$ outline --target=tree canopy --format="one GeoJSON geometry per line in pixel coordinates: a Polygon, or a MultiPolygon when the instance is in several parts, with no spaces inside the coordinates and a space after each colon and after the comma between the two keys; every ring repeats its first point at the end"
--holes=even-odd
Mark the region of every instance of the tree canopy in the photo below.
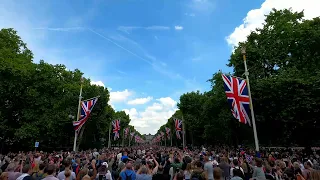
{"type": "MultiPolygon", "coordinates": [[[[74,133],[72,122],[76,120],[69,117],[76,117],[78,105],[78,101],[81,79],[83,74],[79,69],[72,70],[67,70],[65,66],[60,64],[54,65],[49,64],[42,60],[38,63],[33,63],[33,55],[14,29],[1,29],[0,34],[0,99],[3,101],[0,104],[0,139],[2,143],[1,147],[5,149],[18,150],[29,149],[33,147],[35,140],[39,142],[42,149],[50,150],[63,149],[72,149],[74,133]]],[[[128,126],[130,122],[130,117],[123,111],[116,111],[108,104],[109,98],[109,93],[108,89],[100,86],[92,85],[89,78],[83,78],[83,100],[98,96],[100,96],[88,120],[83,128],[85,132],[82,137],[80,147],[84,149],[105,146],[104,141],[108,140],[109,127],[112,120],[121,118],[121,135],[124,128],[128,126]]],[[[130,126],[132,132],[135,128],[130,126]]]]}
{"type": "MultiPolygon", "coordinates": [[[[243,58],[241,52],[241,47],[246,47],[246,53],[254,110],[256,119],[257,129],[260,144],[265,146],[288,145],[286,146],[296,145],[307,146],[320,144],[317,134],[320,130],[319,111],[320,98],[318,95],[320,91],[320,82],[319,78],[320,68],[320,18],[318,17],[311,20],[303,20],[304,12],[294,12],[290,9],[278,10],[274,9],[266,18],[263,27],[250,33],[245,42],[241,42],[234,50],[230,57],[228,66],[233,68],[231,75],[244,78],[244,67],[243,58]]],[[[180,118],[184,118],[186,129],[187,143],[197,145],[204,143],[217,145],[222,144],[230,144],[239,145],[241,144],[252,145],[254,141],[252,128],[248,125],[240,124],[232,115],[228,106],[221,76],[221,72],[217,72],[208,81],[211,85],[211,90],[203,93],[197,92],[191,92],[181,95],[178,105],[180,118]]],[[[164,126],[171,127],[174,132],[171,117],[164,126]]],[[[172,117],[179,116],[175,113],[172,117]]]]}

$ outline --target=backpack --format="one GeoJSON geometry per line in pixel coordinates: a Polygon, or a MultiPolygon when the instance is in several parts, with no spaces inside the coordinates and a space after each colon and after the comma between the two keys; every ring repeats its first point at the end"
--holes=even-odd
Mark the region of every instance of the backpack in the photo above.
{"type": "Polygon", "coordinates": [[[242,172],[240,168],[234,168],[233,171],[233,175],[237,174],[238,175],[240,176],[238,177],[242,177],[240,178],[245,179],[244,173],[242,172]]]}
{"type": "Polygon", "coordinates": [[[32,179],[35,180],[39,180],[44,179],[44,173],[43,173],[39,175],[38,171],[37,173],[35,173],[32,175],[32,179]]]}
{"type": "Polygon", "coordinates": [[[199,172],[196,172],[192,173],[191,178],[191,180],[203,180],[203,179],[202,175],[203,171],[199,172]]]}
{"type": "Polygon", "coordinates": [[[132,180],[132,179],[131,175],[132,177],[132,173],[129,177],[125,171],[126,179],[127,180],[132,180]]]}

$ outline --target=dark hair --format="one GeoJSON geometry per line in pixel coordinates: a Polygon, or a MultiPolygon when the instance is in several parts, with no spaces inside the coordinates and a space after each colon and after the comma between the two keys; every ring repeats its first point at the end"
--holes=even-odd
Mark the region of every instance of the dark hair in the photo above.
{"type": "Polygon", "coordinates": [[[24,165],[24,167],[22,169],[22,173],[28,173],[31,168],[31,165],[29,164],[28,164],[24,165]]]}
{"type": "Polygon", "coordinates": [[[46,166],[44,163],[41,163],[39,166],[40,171],[41,170],[44,170],[46,166]]]}
{"type": "Polygon", "coordinates": [[[262,163],[263,163],[262,159],[258,158],[255,159],[256,165],[258,167],[262,167],[262,163]]]}
{"type": "Polygon", "coordinates": [[[238,159],[233,159],[233,162],[234,166],[238,166],[239,162],[238,163],[238,159]]]}
{"type": "Polygon", "coordinates": [[[46,171],[48,175],[52,175],[56,170],[56,166],[53,164],[49,164],[46,169],[46,171]]]}
{"type": "Polygon", "coordinates": [[[71,164],[71,160],[69,159],[65,159],[63,163],[65,167],[69,167],[71,164]]]}

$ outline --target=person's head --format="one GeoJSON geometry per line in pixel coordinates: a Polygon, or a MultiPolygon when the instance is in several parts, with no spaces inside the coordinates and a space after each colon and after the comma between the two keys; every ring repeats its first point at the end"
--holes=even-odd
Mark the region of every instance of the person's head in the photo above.
{"type": "Polygon", "coordinates": [[[8,180],[9,176],[8,177],[8,172],[3,172],[2,174],[1,172],[0,179],[1,180],[8,180]]]}
{"type": "Polygon", "coordinates": [[[25,164],[27,165],[24,165],[22,169],[22,173],[26,173],[31,174],[32,172],[32,166],[29,164],[25,164]]]}
{"type": "Polygon", "coordinates": [[[233,162],[234,166],[238,166],[239,164],[238,159],[233,159],[233,162]]]}
{"type": "Polygon", "coordinates": [[[228,159],[226,157],[222,157],[220,160],[220,163],[228,163],[228,159]]]}
{"type": "Polygon", "coordinates": [[[204,159],[205,162],[208,162],[209,160],[209,156],[205,156],[204,159]]]}
{"type": "Polygon", "coordinates": [[[140,172],[140,174],[148,174],[148,170],[146,166],[142,166],[140,172]]]}
{"type": "Polygon", "coordinates": [[[67,169],[66,171],[65,169],[65,174],[64,174],[66,178],[70,177],[71,175],[71,170],[67,169]]]}
{"type": "Polygon", "coordinates": [[[56,166],[53,164],[49,164],[46,169],[47,174],[49,175],[53,175],[56,171],[56,166]]]}
{"type": "Polygon", "coordinates": [[[202,165],[201,161],[197,161],[196,160],[195,165],[197,168],[201,168],[202,166],[202,165]]]}
{"type": "Polygon", "coordinates": [[[64,165],[66,169],[69,168],[70,168],[71,164],[71,160],[69,159],[65,159],[63,165],[64,163],[64,165]]]}
{"type": "Polygon", "coordinates": [[[126,164],[126,169],[131,170],[132,168],[132,162],[131,164],[130,162],[126,164]]]}
{"type": "Polygon", "coordinates": [[[255,161],[256,166],[258,167],[262,167],[263,162],[261,158],[256,158],[255,161]]]}
{"type": "Polygon", "coordinates": [[[222,177],[222,171],[219,167],[215,167],[213,171],[213,175],[215,180],[220,180],[222,177]]]}
{"type": "Polygon", "coordinates": [[[45,167],[46,167],[45,163],[40,163],[39,165],[39,169],[40,171],[44,171],[45,167]]]}
{"type": "Polygon", "coordinates": [[[304,164],[304,167],[307,169],[312,168],[312,165],[309,159],[308,162],[307,160],[304,164]]]}
{"type": "Polygon", "coordinates": [[[188,163],[186,167],[187,172],[188,171],[191,171],[191,167],[192,169],[191,164],[192,163],[188,163]]]}
{"type": "Polygon", "coordinates": [[[176,173],[176,180],[183,180],[184,179],[184,175],[182,170],[180,170],[180,171],[176,173]]]}
{"type": "Polygon", "coordinates": [[[107,162],[103,162],[101,166],[100,166],[98,170],[99,174],[102,174],[106,172],[108,167],[108,163],[107,162]]]}
{"type": "Polygon", "coordinates": [[[157,173],[160,174],[162,174],[164,169],[162,165],[159,165],[157,173]]]}

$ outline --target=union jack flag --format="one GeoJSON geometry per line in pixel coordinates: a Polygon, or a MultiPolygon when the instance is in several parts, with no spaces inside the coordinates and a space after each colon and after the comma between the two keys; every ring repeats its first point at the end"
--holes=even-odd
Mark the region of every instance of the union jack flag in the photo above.
{"type": "Polygon", "coordinates": [[[125,128],[125,137],[127,137],[129,132],[129,128],[127,128],[129,127],[125,128]]]}
{"type": "Polygon", "coordinates": [[[250,107],[250,100],[247,87],[246,81],[237,77],[227,76],[222,74],[222,78],[224,82],[224,87],[228,102],[229,103],[231,107],[231,111],[234,117],[239,120],[240,123],[249,124],[251,127],[251,122],[249,117],[250,107]]]}
{"type": "Polygon", "coordinates": [[[182,130],[182,120],[174,118],[176,133],[176,135],[178,139],[181,139],[180,133],[182,130]]]}
{"type": "Polygon", "coordinates": [[[131,137],[131,139],[133,139],[135,132],[131,132],[133,133],[130,133],[131,137]]]}
{"type": "Polygon", "coordinates": [[[120,120],[118,119],[113,121],[112,122],[114,136],[114,140],[117,140],[115,139],[119,138],[120,124],[120,120]]]}
{"type": "Polygon", "coordinates": [[[166,127],[165,128],[168,140],[170,137],[170,130],[171,132],[170,128],[166,127]]]}
{"type": "Polygon", "coordinates": [[[79,131],[88,119],[93,108],[97,101],[99,97],[95,97],[90,99],[82,101],[81,102],[81,108],[79,116],[79,120],[73,122],[74,129],[75,131],[79,131]]]}
{"type": "Polygon", "coordinates": [[[161,134],[161,138],[164,139],[165,138],[164,134],[165,133],[161,131],[160,134],[161,134]]]}

